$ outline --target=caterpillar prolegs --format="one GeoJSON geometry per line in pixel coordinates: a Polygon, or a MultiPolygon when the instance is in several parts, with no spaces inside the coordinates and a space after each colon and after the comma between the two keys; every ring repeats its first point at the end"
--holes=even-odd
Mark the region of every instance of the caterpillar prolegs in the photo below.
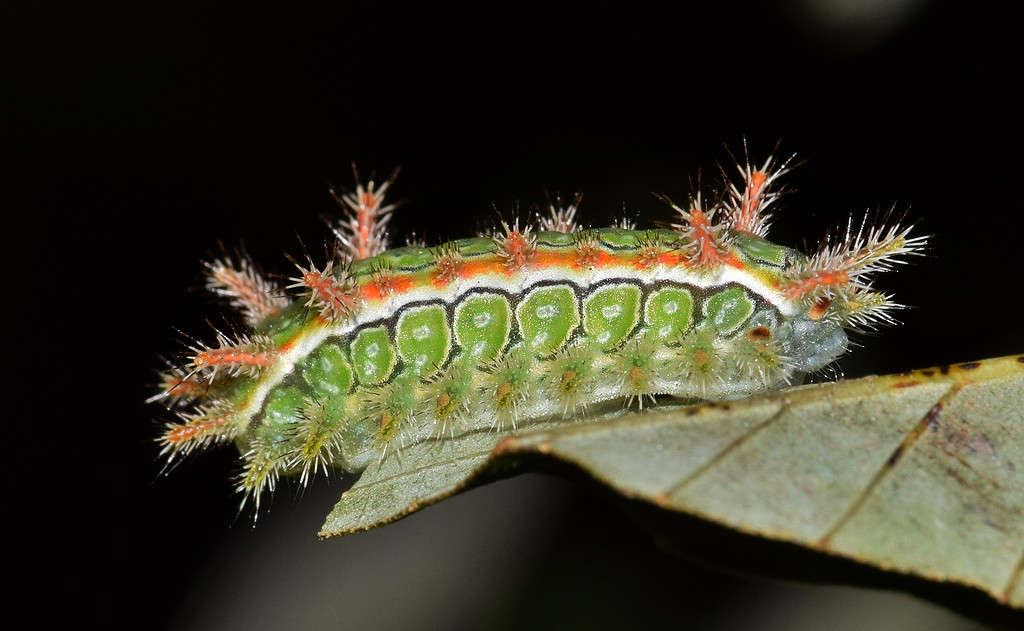
{"type": "Polygon", "coordinates": [[[671,227],[582,229],[576,222],[578,197],[570,205],[553,204],[529,226],[504,223],[493,234],[451,241],[437,246],[388,248],[387,222],[394,208],[383,201],[393,178],[378,186],[372,181],[345,195],[335,195],[345,214],[333,227],[338,253],[322,267],[308,261],[291,281],[292,297],[261,276],[248,258],[208,262],[208,286],[238,309],[250,331],[234,338],[218,333],[216,346],[194,346],[185,362],[164,374],[161,393],[153,397],[180,411],[159,439],[170,458],[213,444],[235,443],[243,455],[237,490],[256,501],[284,475],[310,476],[333,467],[356,472],[394,455],[406,444],[485,428],[512,429],[539,419],[576,419],[590,406],[617,401],[642,408],[660,394],[701,401],[736,398],[788,385],[827,365],[848,349],[846,330],[893,322],[892,311],[901,307],[871,285],[874,276],[920,252],[926,240],[898,224],[850,223],[839,238],[827,238],[811,256],[766,240],[770,207],[779,198],[778,180],[791,162],[768,159],[758,167],[741,164],[739,183],[727,184],[716,202],[706,206],[698,193],[681,207],[664,198],[679,215],[671,227]]]}

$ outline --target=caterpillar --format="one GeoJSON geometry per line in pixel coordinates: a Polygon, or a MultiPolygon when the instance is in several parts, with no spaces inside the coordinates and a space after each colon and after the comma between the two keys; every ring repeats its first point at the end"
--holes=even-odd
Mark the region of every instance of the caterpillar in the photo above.
{"type": "Polygon", "coordinates": [[[236,336],[218,332],[215,345],[193,344],[184,360],[161,375],[160,391],[151,398],[178,412],[158,438],[163,454],[172,459],[209,446],[235,443],[242,456],[236,489],[255,504],[287,474],[303,482],[334,467],[355,473],[400,453],[404,445],[484,429],[511,430],[540,419],[578,419],[589,406],[619,402],[642,409],[662,394],[693,401],[738,398],[800,382],[806,374],[822,370],[849,348],[847,332],[896,322],[892,312],[903,307],[873,287],[873,278],[921,252],[927,241],[896,221],[853,221],[809,255],[766,240],[773,206],[785,191],[778,180],[790,171],[793,157],[779,162],[771,155],[760,166],[738,163],[739,181],[727,181],[713,203],[706,204],[699,191],[683,207],[662,196],[677,214],[677,224],[641,230],[629,224],[599,229],[581,228],[576,218],[581,197],[549,203],[531,225],[503,221],[492,233],[436,245],[390,248],[387,226],[396,205],[384,203],[395,175],[378,185],[372,180],[343,195],[331,191],[344,213],[332,226],[337,252],[322,267],[307,259],[284,290],[263,276],[246,256],[228,256],[206,263],[208,287],[241,313],[247,332],[236,336]]]}

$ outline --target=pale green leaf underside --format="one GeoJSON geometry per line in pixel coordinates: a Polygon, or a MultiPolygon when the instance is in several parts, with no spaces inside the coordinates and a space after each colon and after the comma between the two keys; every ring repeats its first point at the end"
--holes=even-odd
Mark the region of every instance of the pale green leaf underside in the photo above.
{"type": "Polygon", "coordinates": [[[540,456],[572,464],[623,496],[648,501],[664,509],[690,514],[751,534],[795,543],[886,569],[974,586],[1013,606],[1024,607],[1024,369],[1024,357],[1014,356],[909,373],[806,386],[730,403],[656,408],[642,414],[605,413],[606,419],[581,424],[543,423],[520,429],[517,436],[483,431],[452,439],[409,446],[379,467],[371,466],[330,512],[320,536],[341,535],[386,524],[494,475],[508,475],[528,454],[532,463],[540,456]]]}

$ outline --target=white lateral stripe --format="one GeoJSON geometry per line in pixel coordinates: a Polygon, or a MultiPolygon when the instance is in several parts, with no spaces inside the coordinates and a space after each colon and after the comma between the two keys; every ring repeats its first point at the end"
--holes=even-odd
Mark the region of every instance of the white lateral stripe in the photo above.
{"type": "Polygon", "coordinates": [[[450,304],[458,302],[464,295],[476,289],[495,289],[517,295],[536,283],[547,281],[570,282],[585,289],[610,279],[636,280],[642,284],[650,284],[661,281],[691,284],[701,289],[731,283],[743,285],[773,305],[786,317],[791,317],[799,311],[799,302],[786,299],[782,293],[768,286],[749,273],[732,267],[722,267],[715,273],[694,274],[678,268],[659,267],[652,270],[635,270],[619,268],[608,272],[595,270],[586,275],[580,274],[573,278],[566,278],[563,270],[530,270],[510,276],[502,274],[483,274],[453,283],[443,290],[428,286],[419,287],[400,295],[394,295],[374,307],[360,309],[354,318],[341,324],[307,331],[293,345],[289,351],[281,355],[271,370],[266,372],[248,404],[239,411],[246,423],[260,410],[269,391],[278,385],[293,369],[295,364],[312,352],[329,337],[343,336],[362,325],[389,317],[410,303],[433,300],[441,300],[450,304]]]}

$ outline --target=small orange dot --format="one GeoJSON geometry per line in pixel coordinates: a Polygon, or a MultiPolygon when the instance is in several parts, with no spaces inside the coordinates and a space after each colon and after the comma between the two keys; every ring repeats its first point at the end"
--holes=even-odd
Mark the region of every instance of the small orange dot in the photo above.
{"type": "Polygon", "coordinates": [[[497,395],[499,399],[503,399],[510,395],[513,389],[512,383],[506,381],[499,386],[497,390],[497,395]]]}
{"type": "Polygon", "coordinates": [[[451,397],[446,393],[441,393],[437,398],[437,409],[441,410],[448,407],[451,402],[451,397]]]}
{"type": "Polygon", "coordinates": [[[818,298],[808,311],[808,317],[814,321],[819,321],[825,314],[831,305],[832,303],[832,299],[826,296],[818,298]]]}
{"type": "Polygon", "coordinates": [[[748,337],[753,340],[766,340],[770,339],[771,335],[771,331],[767,327],[763,326],[758,326],[748,331],[748,337]]]}
{"type": "Polygon", "coordinates": [[[630,380],[634,385],[639,384],[642,380],[644,376],[644,372],[642,368],[638,366],[632,366],[629,371],[629,376],[630,380]]]}

